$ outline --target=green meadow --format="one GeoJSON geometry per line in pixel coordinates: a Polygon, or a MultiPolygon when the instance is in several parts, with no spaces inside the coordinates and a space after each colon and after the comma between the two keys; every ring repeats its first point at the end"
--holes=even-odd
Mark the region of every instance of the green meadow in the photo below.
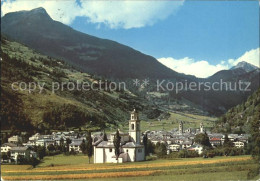
{"type": "MultiPolygon", "coordinates": [[[[71,180],[77,179],[80,180],[90,179],[97,180],[170,180],[247,180],[250,170],[256,170],[258,166],[250,156],[218,157],[205,159],[201,158],[181,158],[173,160],[166,160],[162,159],[154,160],[149,160],[142,162],[115,164],[93,164],[91,159],[91,164],[88,164],[88,157],[84,155],[67,156],[61,155],[54,156],[46,156],[36,168],[33,168],[29,165],[1,165],[2,177],[7,180],[71,180]]],[[[255,181],[258,178],[254,178],[255,181]]]]}

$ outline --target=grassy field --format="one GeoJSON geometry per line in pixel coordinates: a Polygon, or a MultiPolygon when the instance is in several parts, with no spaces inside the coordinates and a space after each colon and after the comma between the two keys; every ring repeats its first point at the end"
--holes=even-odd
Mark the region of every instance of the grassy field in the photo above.
{"type": "MultiPolygon", "coordinates": [[[[196,115],[185,113],[183,113],[175,111],[176,112],[170,112],[170,117],[167,119],[163,119],[160,121],[157,120],[141,121],[141,130],[145,131],[146,130],[164,130],[169,131],[175,128],[177,129],[180,121],[183,121],[184,125],[184,130],[190,128],[199,128],[201,122],[203,123],[205,128],[210,128],[214,127],[214,123],[216,120],[216,118],[206,116],[196,115]]],[[[120,130],[127,132],[129,128],[128,122],[125,123],[125,124],[120,127],[120,130]]]]}
{"type": "Polygon", "coordinates": [[[157,160],[133,163],[113,164],[88,164],[88,159],[85,155],[69,156],[58,155],[51,157],[45,157],[41,164],[34,169],[28,165],[1,165],[2,177],[7,180],[57,180],[61,179],[68,180],[77,179],[82,180],[86,179],[103,180],[106,178],[106,180],[134,180],[132,179],[141,180],[246,180],[249,170],[255,169],[257,166],[253,161],[250,156],[222,157],[217,157],[208,159],[198,158],[167,160],[157,160]]]}

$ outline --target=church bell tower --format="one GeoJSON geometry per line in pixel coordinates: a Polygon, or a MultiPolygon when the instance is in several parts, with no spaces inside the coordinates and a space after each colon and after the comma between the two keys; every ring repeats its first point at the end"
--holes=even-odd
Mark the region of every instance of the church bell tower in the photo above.
{"type": "Polygon", "coordinates": [[[130,119],[129,122],[129,134],[135,143],[140,144],[140,135],[141,137],[140,133],[141,135],[140,131],[141,133],[140,128],[140,121],[138,116],[138,112],[134,109],[131,113],[130,119]]]}
{"type": "Polygon", "coordinates": [[[200,124],[200,132],[202,133],[206,132],[205,131],[202,121],[200,124]]]}
{"type": "Polygon", "coordinates": [[[179,135],[182,135],[183,133],[183,124],[182,120],[179,124],[179,135]]]}

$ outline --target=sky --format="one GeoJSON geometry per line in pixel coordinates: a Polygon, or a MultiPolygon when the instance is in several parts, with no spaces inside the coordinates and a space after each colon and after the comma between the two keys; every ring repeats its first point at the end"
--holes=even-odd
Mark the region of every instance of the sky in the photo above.
{"type": "Polygon", "coordinates": [[[39,7],[43,7],[54,20],[59,21],[79,31],[102,38],[113,40],[129,46],[146,54],[153,56],[161,63],[174,70],[182,73],[194,75],[198,77],[207,77],[220,70],[228,69],[235,65],[241,61],[246,61],[259,67],[259,1],[152,1],[144,1],[139,0],[131,1],[98,1],[68,0],[64,1],[46,0],[6,0],[1,2],[1,16],[9,12],[24,10],[28,10],[39,7]]]}

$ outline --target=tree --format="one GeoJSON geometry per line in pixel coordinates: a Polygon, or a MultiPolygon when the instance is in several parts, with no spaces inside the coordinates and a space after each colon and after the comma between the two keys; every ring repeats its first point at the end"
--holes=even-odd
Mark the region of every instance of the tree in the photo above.
{"type": "Polygon", "coordinates": [[[151,142],[152,141],[148,139],[147,144],[147,152],[148,154],[153,153],[154,153],[155,149],[155,145],[151,142]]]}
{"type": "Polygon", "coordinates": [[[81,150],[83,154],[87,154],[87,145],[85,141],[85,139],[83,139],[82,143],[80,145],[80,150],[81,150]]]}
{"type": "Polygon", "coordinates": [[[32,157],[29,159],[29,163],[33,166],[34,169],[36,166],[37,165],[40,163],[40,160],[36,159],[38,158],[32,157]]]}
{"type": "MultiPolygon", "coordinates": [[[[253,158],[255,158],[259,163],[260,159],[260,105],[258,105],[256,110],[258,110],[254,112],[253,118],[251,122],[251,130],[252,150],[252,154],[253,158]]],[[[260,90],[258,91],[259,93],[260,91],[260,90]]]]}
{"type": "Polygon", "coordinates": [[[227,134],[225,134],[223,146],[226,147],[233,147],[233,145],[232,141],[230,141],[227,134]]]}
{"type": "Polygon", "coordinates": [[[70,151],[71,156],[72,155],[76,155],[76,153],[74,149],[72,148],[70,151]]]}
{"type": "Polygon", "coordinates": [[[158,154],[156,155],[160,157],[163,156],[167,154],[167,149],[166,144],[158,142],[157,142],[155,146],[155,153],[158,154]]]}
{"type": "Polygon", "coordinates": [[[207,147],[207,148],[211,148],[212,147],[209,141],[209,138],[206,132],[205,133],[201,133],[196,135],[194,139],[195,142],[200,144],[204,146],[204,148],[207,147]]]}
{"type": "Polygon", "coordinates": [[[8,160],[8,158],[7,154],[3,152],[2,155],[1,155],[3,160],[8,160]]]}
{"type": "Polygon", "coordinates": [[[8,138],[6,134],[3,134],[1,141],[0,145],[1,144],[2,146],[3,143],[7,143],[8,142],[8,138]]]}
{"type": "Polygon", "coordinates": [[[37,149],[37,154],[40,160],[43,159],[43,158],[46,154],[46,150],[44,146],[39,146],[37,149]]]}
{"type": "Polygon", "coordinates": [[[161,157],[165,155],[167,155],[167,149],[166,144],[158,142],[157,143],[155,147],[155,152],[157,155],[157,156],[161,157]]]}
{"type": "Polygon", "coordinates": [[[48,151],[52,152],[53,150],[54,152],[55,148],[53,144],[51,144],[47,146],[48,151]]]}
{"type": "Polygon", "coordinates": [[[7,153],[8,158],[11,158],[11,154],[10,149],[7,153]]]}
{"type": "Polygon", "coordinates": [[[66,138],[66,151],[69,152],[69,143],[70,145],[72,141],[70,140],[72,139],[66,138]]]}
{"type": "Polygon", "coordinates": [[[117,162],[118,162],[118,158],[120,154],[120,149],[121,137],[118,130],[117,130],[116,134],[115,134],[113,143],[115,148],[115,154],[117,162]]]}
{"type": "Polygon", "coordinates": [[[23,155],[18,155],[17,158],[17,163],[20,164],[25,164],[26,162],[26,160],[23,155]]]}
{"type": "Polygon", "coordinates": [[[64,139],[62,138],[60,138],[60,145],[63,146],[64,144],[64,139]]]}
{"type": "Polygon", "coordinates": [[[108,141],[107,134],[105,132],[103,138],[104,141],[108,141]]]}
{"type": "Polygon", "coordinates": [[[143,137],[143,142],[145,150],[145,155],[148,155],[148,151],[147,146],[148,138],[146,133],[143,137]]]}
{"type": "Polygon", "coordinates": [[[86,149],[87,154],[89,159],[89,164],[90,162],[90,158],[92,157],[93,149],[92,140],[91,133],[89,130],[86,140],[87,140],[86,149]]]}

